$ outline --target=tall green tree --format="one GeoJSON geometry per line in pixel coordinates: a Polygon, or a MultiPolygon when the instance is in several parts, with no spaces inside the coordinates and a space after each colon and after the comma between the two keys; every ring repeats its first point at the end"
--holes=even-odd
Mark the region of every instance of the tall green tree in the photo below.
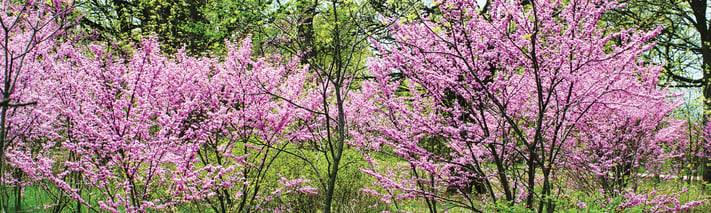
{"type": "MultiPolygon", "coordinates": [[[[310,1],[294,1],[294,16],[289,18],[296,21],[296,25],[282,27],[282,29],[293,29],[290,34],[286,34],[291,42],[287,45],[280,46],[287,51],[301,57],[301,62],[310,66],[310,72],[316,76],[315,90],[322,98],[323,102],[315,109],[322,118],[318,128],[312,130],[317,137],[312,149],[324,154],[327,167],[326,171],[315,171],[320,177],[318,178],[322,187],[323,201],[323,212],[328,213],[334,211],[334,195],[338,187],[336,184],[339,174],[343,168],[343,154],[347,148],[346,143],[350,136],[348,135],[350,122],[345,107],[348,101],[349,93],[354,89],[353,84],[355,79],[363,73],[365,58],[369,55],[367,51],[368,44],[366,31],[357,24],[364,13],[365,4],[354,1],[342,1],[336,0],[320,1],[316,0],[310,1]]],[[[307,156],[298,156],[312,164],[317,164],[318,158],[314,159],[307,156]]]]}
{"type": "Polygon", "coordinates": [[[340,204],[337,200],[346,201],[354,198],[341,197],[337,198],[339,176],[346,168],[344,164],[353,163],[344,156],[348,149],[348,141],[352,139],[350,132],[354,128],[353,120],[358,118],[349,117],[348,107],[351,95],[359,89],[359,82],[368,77],[365,65],[366,58],[373,55],[369,38],[387,38],[388,33],[385,27],[387,23],[383,15],[394,6],[387,2],[339,0],[297,0],[284,3],[286,11],[284,16],[272,22],[271,28],[277,30],[272,44],[279,49],[280,53],[299,56],[302,64],[309,66],[309,71],[315,78],[312,90],[322,98],[322,103],[311,110],[317,114],[319,123],[311,125],[319,127],[309,129],[315,138],[308,149],[320,153],[315,157],[299,152],[290,152],[311,165],[322,165],[325,160],[326,168],[312,167],[321,187],[322,205],[322,212],[340,211],[340,204]]]}

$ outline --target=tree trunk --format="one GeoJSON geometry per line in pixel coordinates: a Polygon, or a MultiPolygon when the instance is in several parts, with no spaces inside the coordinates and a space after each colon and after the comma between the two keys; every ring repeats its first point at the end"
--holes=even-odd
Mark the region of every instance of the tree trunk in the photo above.
{"type": "MultiPolygon", "coordinates": [[[[5,159],[5,155],[4,155],[7,143],[6,142],[6,118],[7,114],[8,106],[2,104],[0,112],[0,209],[5,212],[8,212],[9,204],[9,197],[5,189],[5,183],[4,178],[5,159]]],[[[5,100],[10,94],[3,94],[4,98],[2,99],[5,100]]],[[[6,83],[6,88],[8,88],[10,84],[6,83]]]]}
{"type": "MultiPolygon", "coordinates": [[[[699,33],[701,43],[702,65],[701,67],[703,71],[703,80],[704,112],[704,126],[706,126],[708,122],[708,116],[711,115],[711,33],[709,30],[708,21],[706,17],[707,4],[707,0],[691,0],[690,5],[696,19],[695,27],[699,33]]],[[[703,150],[705,155],[701,161],[703,173],[702,177],[705,182],[711,183],[711,167],[709,159],[709,150],[703,150]]],[[[707,141],[702,141],[703,145],[707,144],[707,141]]]]}
{"type": "Polygon", "coordinates": [[[315,2],[304,1],[297,3],[297,5],[299,12],[299,18],[297,26],[297,36],[303,43],[300,44],[300,49],[304,54],[301,58],[301,64],[309,64],[309,59],[313,59],[317,53],[316,47],[314,44],[314,37],[313,20],[316,14],[316,8],[318,5],[318,0],[314,1],[315,2]]]}

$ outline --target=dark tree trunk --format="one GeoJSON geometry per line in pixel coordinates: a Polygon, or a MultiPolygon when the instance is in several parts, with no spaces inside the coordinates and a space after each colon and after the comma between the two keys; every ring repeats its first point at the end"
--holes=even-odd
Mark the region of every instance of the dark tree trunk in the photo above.
{"type": "MultiPolygon", "coordinates": [[[[689,2],[693,11],[696,22],[694,23],[695,27],[699,33],[699,38],[701,42],[701,51],[703,63],[701,67],[703,71],[703,79],[702,81],[704,101],[704,126],[707,125],[709,112],[711,112],[711,38],[711,34],[706,16],[707,8],[708,4],[707,0],[692,0],[689,2]]],[[[704,150],[705,157],[701,161],[703,173],[703,180],[708,183],[711,183],[711,166],[708,157],[710,150],[704,150]]],[[[703,141],[704,145],[709,142],[703,141]]]]}

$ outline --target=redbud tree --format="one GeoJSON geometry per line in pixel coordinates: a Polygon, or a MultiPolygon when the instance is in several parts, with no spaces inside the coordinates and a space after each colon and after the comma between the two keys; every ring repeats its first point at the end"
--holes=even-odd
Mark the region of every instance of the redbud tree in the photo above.
{"type": "MultiPolygon", "coordinates": [[[[59,193],[77,201],[76,210],[80,211],[83,206],[92,210],[123,211],[132,212],[164,207],[191,198],[185,170],[192,171],[193,156],[206,133],[199,123],[193,121],[193,113],[200,110],[207,100],[207,93],[200,91],[211,82],[208,77],[210,61],[191,58],[179,53],[172,60],[160,54],[156,40],[146,40],[127,58],[118,57],[101,45],[93,45],[86,47],[63,44],[44,55],[45,66],[41,68],[50,74],[29,82],[38,90],[36,94],[42,98],[28,116],[41,118],[46,123],[42,128],[49,132],[36,135],[23,132],[22,137],[39,137],[45,140],[32,140],[13,147],[8,154],[12,162],[36,183],[46,179],[53,185],[37,185],[44,188],[57,187],[59,193]],[[36,153],[27,150],[40,149],[36,153]]],[[[58,201],[54,205],[62,204],[58,201]]]]}
{"type": "MultiPolygon", "coordinates": [[[[113,45],[104,43],[87,45],[66,43],[45,37],[49,44],[33,50],[32,60],[25,61],[34,73],[25,72],[15,78],[20,92],[15,92],[16,102],[27,100],[34,105],[11,103],[12,107],[23,106],[8,116],[13,125],[8,134],[15,142],[4,149],[13,173],[5,175],[4,181],[16,187],[16,208],[21,206],[22,186],[32,185],[53,197],[51,203],[43,207],[59,211],[70,207],[77,211],[86,208],[94,211],[141,212],[156,209],[160,210],[187,203],[221,212],[240,211],[277,211],[290,209],[288,194],[315,194],[318,189],[307,184],[310,180],[281,176],[279,181],[271,179],[278,175],[268,169],[282,153],[295,153],[286,149],[294,141],[312,141],[321,145],[311,132],[321,132],[323,120],[313,122],[314,112],[321,106],[330,107],[328,92],[320,93],[305,89],[304,83],[315,78],[294,61],[277,56],[255,59],[251,54],[250,40],[232,46],[224,57],[202,58],[189,57],[182,51],[170,56],[161,53],[156,39],[147,39],[127,53],[115,54],[113,45]],[[76,205],[68,206],[69,201],[75,201],[76,205]],[[263,184],[278,182],[277,186],[263,184]]],[[[335,174],[320,182],[323,188],[334,189],[335,174]]],[[[27,33],[33,27],[17,28],[16,34],[27,33]]],[[[311,162],[312,168],[318,173],[318,164],[311,162]]]]}
{"type": "MultiPolygon", "coordinates": [[[[2,97],[0,101],[0,209],[8,212],[9,200],[5,184],[13,182],[7,175],[5,153],[18,139],[11,131],[26,131],[36,124],[34,119],[14,119],[12,115],[17,111],[23,111],[25,107],[33,105],[37,103],[36,97],[23,97],[25,88],[23,83],[34,74],[42,75],[42,70],[30,65],[41,59],[40,53],[47,51],[54,46],[56,38],[64,33],[65,29],[72,24],[70,13],[74,10],[74,1],[53,0],[55,1],[28,1],[17,4],[3,0],[0,15],[0,58],[0,65],[2,69],[2,86],[0,90],[2,97]]],[[[21,185],[15,184],[15,199],[17,205],[20,201],[21,185]]],[[[18,172],[13,176],[22,176],[18,172]]]]}
{"type": "MultiPolygon", "coordinates": [[[[267,179],[276,176],[269,168],[281,151],[292,139],[292,121],[310,119],[310,115],[295,108],[293,104],[275,98],[263,91],[288,91],[283,97],[293,99],[301,96],[299,83],[304,82],[303,75],[289,75],[301,71],[295,64],[277,57],[270,59],[252,59],[250,40],[232,46],[224,58],[197,58],[188,56],[182,51],[170,56],[161,53],[156,39],[146,39],[129,54],[115,55],[110,44],[95,44],[87,45],[55,42],[35,54],[35,59],[25,64],[38,72],[19,75],[17,99],[35,101],[34,106],[19,108],[9,116],[13,129],[8,133],[16,142],[6,148],[10,166],[24,177],[8,177],[4,180],[17,186],[31,185],[54,197],[46,207],[61,212],[73,200],[77,204],[70,207],[76,211],[85,210],[119,212],[143,212],[152,209],[162,210],[186,203],[197,203],[199,208],[208,207],[217,212],[288,210],[288,204],[278,200],[279,196],[294,193],[313,193],[316,189],[305,184],[308,180],[294,180],[285,176],[276,191],[266,191],[265,182],[277,182],[267,179]]],[[[18,190],[17,197],[24,195],[18,190]]]]}
{"type": "MultiPolygon", "coordinates": [[[[436,1],[438,13],[423,15],[416,19],[390,20],[397,22],[392,28],[397,45],[375,44],[383,56],[369,61],[369,70],[376,80],[369,83],[378,88],[375,98],[380,116],[375,116],[368,126],[374,134],[364,135],[372,143],[365,143],[369,149],[394,153],[408,161],[407,170],[376,167],[362,170],[377,179],[386,192],[368,191],[383,196],[387,202],[422,196],[431,212],[436,212],[442,203],[465,208],[478,212],[485,211],[489,204],[499,202],[508,205],[524,204],[529,209],[552,212],[556,209],[555,201],[564,191],[559,175],[569,171],[583,172],[595,180],[596,186],[608,189],[621,189],[627,186],[629,177],[642,169],[654,174],[667,158],[676,157],[670,148],[686,142],[674,137],[680,125],[664,117],[678,105],[667,91],[655,87],[660,68],[641,61],[639,55],[651,47],[648,41],[658,32],[643,32],[632,29],[603,28],[598,25],[601,15],[608,10],[623,6],[607,0],[581,1],[491,1],[482,6],[471,0],[436,1]],[[443,191],[457,192],[463,199],[450,198],[443,191]],[[472,192],[485,194],[481,198],[472,192]]],[[[374,157],[371,162],[378,165],[374,157]]]]}

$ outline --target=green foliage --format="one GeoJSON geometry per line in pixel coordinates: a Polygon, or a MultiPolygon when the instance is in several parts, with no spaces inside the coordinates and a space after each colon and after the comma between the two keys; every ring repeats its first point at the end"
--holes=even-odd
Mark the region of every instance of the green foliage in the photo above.
{"type": "MultiPolygon", "coordinates": [[[[334,205],[333,207],[336,212],[369,212],[374,209],[367,207],[376,205],[382,207],[386,207],[379,201],[377,197],[361,192],[362,188],[369,187],[372,182],[376,181],[373,177],[363,174],[358,168],[366,167],[367,163],[363,158],[359,152],[351,149],[346,149],[343,155],[341,170],[338,174],[334,196],[334,205]]],[[[273,191],[278,185],[276,181],[281,177],[285,177],[288,179],[300,178],[313,180],[309,184],[314,187],[322,188],[319,184],[319,176],[306,162],[289,155],[282,155],[272,166],[272,178],[267,178],[265,185],[272,187],[265,190],[269,191],[273,191]]],[[[283,197],[281,202],[291,204],[297,212],[314,212],[322,207],[323,196],[323,191],[319,191],[318,195],[295,194],[283,197]]],[[[300,151],[304,158],[311,159],[316,159],[323,158],[323,154],[313,150],[301,149],[300,151]]],[[[326,160],[316,160],[318,171],[327,171],[328,163],[326,160]]],[[[287,149],[296,149],[298,145],[293,144],[287,149]]]]}
{"type": "Polygon", "coordinates": [[[533,213],[536,212],[532,210],[527,208],[523,205],[512,205],[505,201],[501,200],[499,200],[495,205],[493,208],[494,210],[492,211],[497,212],[502,212],[529,213],[533,213]]]}
{"type": "Polygon", "coordinates": [[[224,40],[233,40],[243,38],[248,35],[252,35],[256,51],[263,52],[261,42],[269,40],[277,31],[270,26],[275,20],[284,19],[289,4],[278,1],[247,0],[241,1],[215,0],[209,0],[205,4],[200,6],[199,12],[204,15],[205,20],[197,22],[187,22],[180,27],[184,30],[203,37],[199,40],[190,41],[195,45],[203,45],[195,50],[208,50],[220,53],[223,52],[224,44],[224,40]]]}
{"type": "Polygon", "coordinates": [[[137,43],[143,36],[156,36],[162,41],[162,50],[168,52],[174,52],[184,46],[191,55],[206,55],[211,52],[224,53],[224,40],[233,40],[240,39],[249,34],[254,35],[256,41],[266,41],[265,26],[283,13],[283,6],[277,2],[257,0],[231,1],[223,0],[189,0],[185,1],[171,0],[162,1],[150,0],[135,0],[131,1],[108,0],[104,1],[87,1],[79,10],[87,15],[80,21],[85,30],[98,32],[98,40],[113,41],[123,46],[128,43],[137,43]]]}

